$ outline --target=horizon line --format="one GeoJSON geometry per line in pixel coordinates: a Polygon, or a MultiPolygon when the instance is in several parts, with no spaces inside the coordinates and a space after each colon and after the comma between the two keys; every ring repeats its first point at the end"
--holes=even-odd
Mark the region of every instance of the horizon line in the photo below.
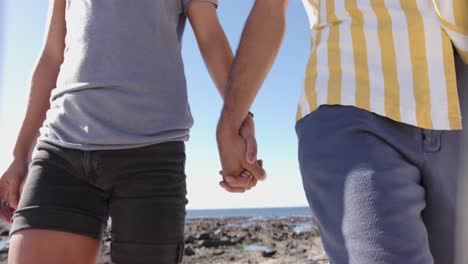
{"type": "Polygon", "coordinates": [[[211,210],[239,210],[258,209],[282,209],[301,208],[309,208],[309,206],[307,205],[296,205],[292,206],[280,206],[276,207],[272,206],[260,207],[245,207],[225,208],[188,208],[185,210],[190,211],[211,210]]]}

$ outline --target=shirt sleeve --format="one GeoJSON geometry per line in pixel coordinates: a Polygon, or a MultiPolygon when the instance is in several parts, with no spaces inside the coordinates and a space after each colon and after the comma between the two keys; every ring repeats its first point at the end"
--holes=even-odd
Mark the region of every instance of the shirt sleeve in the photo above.
{"type": "Polygon", "coordinates": [[[436,10],[439,16],[441,23],[447,34],[450,38],[455,48],[457,49],[460,56],[465,63],[468,64],[468,17],[461,14],[466,14],[468,6],[464,3],[462,4],[463,1],[457,2],[455,1],[439,0],[434,1],[436,10]],[[453,19],[457,16],[457,20],[453,19]]]}
{"type": "Polygon", "coordinates": [[[182,0],[183,4],[184,13],[185,11],[186,13],[188,6],[189,8],[189,5],[195,2],[208,2],[214,4],[217,8],[218,4],[218,0],[182,0]]]}

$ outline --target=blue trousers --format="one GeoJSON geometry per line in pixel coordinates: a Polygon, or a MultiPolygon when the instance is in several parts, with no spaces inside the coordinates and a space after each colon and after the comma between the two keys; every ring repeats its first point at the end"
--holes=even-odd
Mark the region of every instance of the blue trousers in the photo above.
{"type": "MultiPolygon", "coordinates": [[[[311,208],[318,221],[320,232],[325,249],[332,263],[337,264],[454,264],[455,251],[455,227],[457,199],[457,184],[460,174],[462,131],[445,131],[427,130],[396,122],[384,117],[351,106],[321,106],[318,110],[299,121],[296,126],[299,143],[299,159],[304,189],[311,208]]],[[[466,77],[468,67],[462,64],[457,57],[457,68],[462,107],[466,114],[468,87],[466,77]]],[[[463,126],[468,127],[466,119],[463,126]]]]}

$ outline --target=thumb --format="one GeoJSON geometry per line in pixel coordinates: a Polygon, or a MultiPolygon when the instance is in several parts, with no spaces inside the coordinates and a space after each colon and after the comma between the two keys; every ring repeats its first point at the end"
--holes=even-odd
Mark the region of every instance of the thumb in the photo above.
{"type": "Polygon", "coordinates": [[[245,165],[245,169],[250,172],[253,177],[260,181],[261,181],[265,180],[266,176],[266,173],[264,169],[257,163],[253,164],[247,164],[245,165]]]}
{"type": "Polygon", "coordinates": [[[257,144],[256,140],[254,136],[251,136],[246,139],[246,159],[249,164],[254,164],[257,160],[257,144]]]}

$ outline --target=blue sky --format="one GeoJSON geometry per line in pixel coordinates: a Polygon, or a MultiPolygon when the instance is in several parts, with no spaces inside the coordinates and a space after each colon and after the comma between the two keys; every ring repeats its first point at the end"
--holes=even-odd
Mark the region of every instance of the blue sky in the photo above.
{"type": "MultiPolygon", "coordinates": [[[[224,208],[302,206],[307,205],[301,182],[297,159],[297,141],[294,129],[296,106],[303,83],[305,68],[309,54],[309,24],[301,1],[289,1],[287,32],[281,52],[252,109],[255,115],[259,153],[259,157],[263,159],[268,175],[267,181],[261,183],[253,190],[245,194],[229,194],[218,186],[220,166],[215,139],[215,129],[222,103],[201,59],[191,28],[187,28],[184,39],[183,53],[188,83],[189,98],[195,122],[187,148],[187,167],[189,199],[189,208],[224,208]]],[[[26,107],[30,76],[42,45],[48,1],[12,0],[1,0],[4,5],[4,24],[3,51],[0,55],[0,61],[3,65],[3,79],[1,79],[0,104],[0,170],[3,171],[9,163],[12,150],[26,107]]],[[[237,48],[243,26],[254,0],[235,1],[231,0],[220,0],[219,15],[233,49],[237,48]]]]}

